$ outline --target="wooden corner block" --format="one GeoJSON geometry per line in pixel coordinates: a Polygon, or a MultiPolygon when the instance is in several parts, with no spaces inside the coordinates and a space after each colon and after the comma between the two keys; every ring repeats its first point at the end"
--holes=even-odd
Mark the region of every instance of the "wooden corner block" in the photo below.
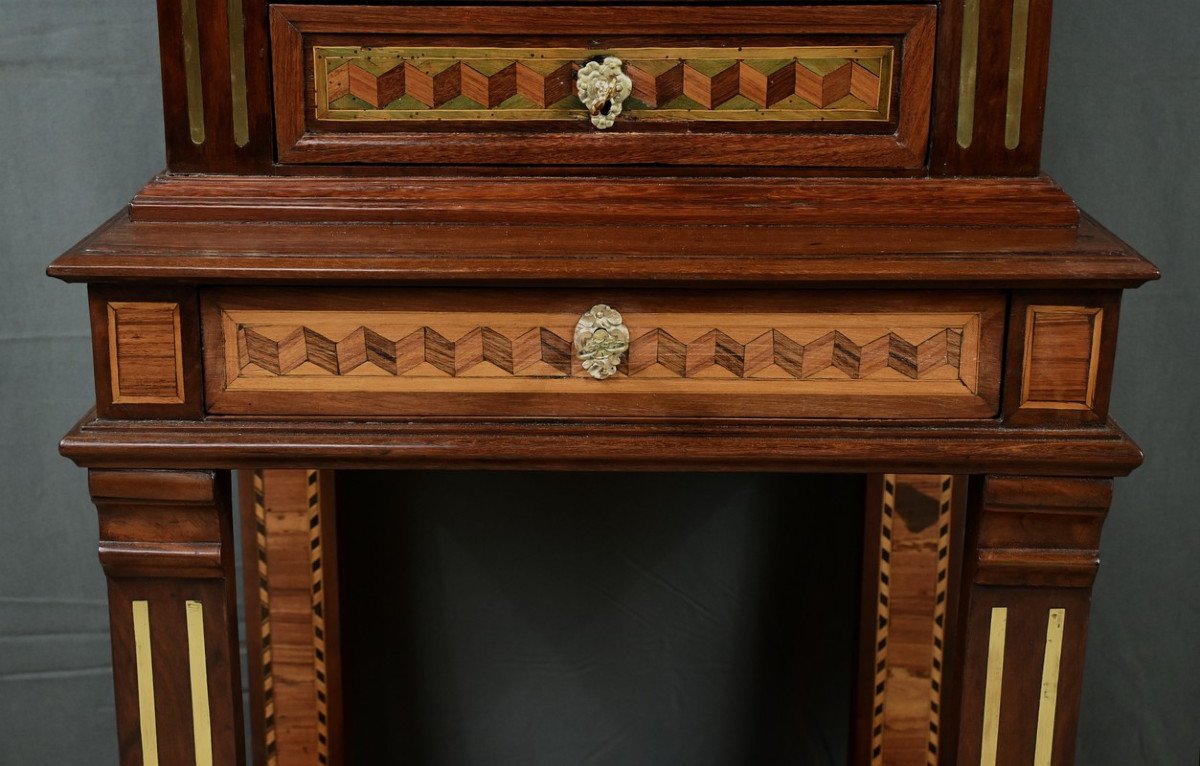
{"type": "Polygon", "coordinates": [[[178,302],[159,302],[118,301],[107,303],[110,375],[113,404],[182,404],[185,399],[180,309],[178,302]]]}
{"type": "MultiPolygon", "coordinates": [[[[89,285],[89,301],[97,414],[103,418],[197,418],[204,410],[198,303],[194,287],[145,288],[101,284],[89,285]]],[[[250,356],[247,338],[238,338],[238,354],[250,356]]]]}
{"type": "Polygon", "coordinates": [[[1024,360],[1021,384],[1020,408],[1043,409],[1092,410],[1095,403],[1104,310],[1098,307],[1031,305],[1026,308],[1024,346],[1024,360]]]}

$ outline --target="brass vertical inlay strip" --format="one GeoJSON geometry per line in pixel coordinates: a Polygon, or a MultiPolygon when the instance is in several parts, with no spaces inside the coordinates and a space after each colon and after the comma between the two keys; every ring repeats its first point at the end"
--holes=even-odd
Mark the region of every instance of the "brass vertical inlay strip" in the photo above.
{"type": "Polygon", "coordinates": [[[227,0],[232,110],[233,130],[235,144],[239,147],[245,146],[249,141],[248,111],[246,77],[244,16],[242,0],[227,0]]]}
{"type": "Polygon", "coordinates": [[[193,143],[202,144],[205,140],[204,115],[197,5],[197,0],[181,0],[181,18],[183,30],[183,49],[190,133],[193,143]]]}
{"type": "Polygon", "coordinates": [[[957,123],[957,141],[960,147],[969,148],[973,141],[979,41],[980,9],[980,0],[963,0],[962,27],[962,40],[960,54],[960,82],[957,123]]]}
{"type": "Polygon", "coordinates": [[[1063,637],[1065,622],[1065,608],[1054,608],[1049,610],[1036,735],[1034,761],[1034,766],[1051,766],[1059,678],[1063,637]]]}
{"type": "Polygon", "coordinates": [[[1006,118],[1005,147],[1011,150],[1016,148],[1020,145],[1022,113],[1026,72],[1026,59],[1029,16],[1029,0],[1014,0],[1010,54],[1006,118]]]}
{"type": "Polygon", "coordinates": [[[211,723],[208,687],[207,656],[205,647],[203,605],[200,601],[188,600],[186,604],[187,630],[194,742],[196,757],[196,766],[213,766],[213,757],[211,723]]]}
{"type": "Polygon", "coordinates": [[[132,612],[136,669],[138,693],[139,721],[143,762],[144,766],[158,766],[158,758],[154,686],[148,602],[144,600],[132,601],[132,612]]]}
{"type": "Polygon", "coordinates": [[[994,607],[991,612],[990,634],[988,648],[982,728],[981,766],[996,766],[997,756],[1006,633],[1007,607],[994,607]]]}

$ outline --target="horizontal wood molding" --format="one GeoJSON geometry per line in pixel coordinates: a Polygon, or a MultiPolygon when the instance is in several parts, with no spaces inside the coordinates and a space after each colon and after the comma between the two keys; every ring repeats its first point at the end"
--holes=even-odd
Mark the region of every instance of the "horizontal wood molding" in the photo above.
{"type": "Polygon", "coordinates": [[[655,419],[461,422],[427,418],[385,423],[279,419],[214,419],[189,423],[98,419],[89,415],[62,440],[62,454],[89,467],[162,466],[242,468],[325,466],[332,468],[497,468],[530,470],[649,469],[879,472],[884,471],[978,473],[999,470],[1033,476],[1070,471],[1074,476],[1125,476],[1142,462],[1142,453],[1128,436],[1114,426],[1077,428],[1003,427],[997,424],[978,425],[864,421],[801,423],[785,420],[758,423],[727,419],[655,419]]]}
{"type": "Polygon", "coordinates": [[[204,314],[210,412],[226,414],[358,415],[387,418],[429,414],[514,416],[625,415],[698,415],[709,411],[719,397],[725,416],[882,417],[986,417],[996,413],[1002,296],[995,294],[767,294],[751,296],[713,292],[704,295],[570,291],[353,291],[309,293],[302,303],[291,303],[291,294],[227,290],[205,293],[204,314]],[[570,342],[579,316],[601,298],[623,312],[632,340],[614,379],[593,381],[576,358],[570,342]]]}
{"type": "Polygon", "coordinates": [[[724,224],[700,214],[690,224],[651,226],[590,221],[587,217],[563,224],[485,225],[357,224],[243,223],[221,211],[210,223],[132,222],[122,213],[56,260],[47,272],[65,281],[157,281],[351,284],[489,284],[493,286],[541,284],[590,284],[729,287],[966,287],[1131,287],[1159,277],[1158,270],[1119,239],[1085,216],[1078,227],[1045,228],[916,226],[754,226],[724,224]],[[604,242],[604,257],[596,257],[594,242],[604,242]],[[203,249],[198,252],[192,243],[203,240],[203,249]]]}
{"type": "Polygon", "coordinates": [[[808,7],[546,7],[538,9],[440,6],[366,7],[271,5],[271,31],[279,160],[284,163],[521,164],[582,166],[723,164],[836,168],[917,169],[925,165],[934,55],[934,9],[923,5],[808,7]],[[596,131],[574,95],[574,69],[594,57],[612,53],[626,57],[635,86],[632,100],[610,131],[596,131]]]}
{"type": "Polygon", "coordinates": [[[1079,222],[1078,210],[1068,195],[1050,179],[908,179],[662,178],[650,179],[604,178],[391,178],[199,176],[195,177],[161,176],[143,188],[131,203],[131,217],[137,221],[440,222],[476,223],[491,220],[512,224],[579,223],[603,206],[609,223],[728,223],[771,225],[883,225],[1071,227],[1079,222]]]}

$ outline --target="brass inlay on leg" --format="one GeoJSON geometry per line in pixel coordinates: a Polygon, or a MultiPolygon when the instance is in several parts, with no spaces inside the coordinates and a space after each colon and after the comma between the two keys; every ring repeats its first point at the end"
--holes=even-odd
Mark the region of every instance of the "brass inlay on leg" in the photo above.
{"type": "Polygon", "coordinates": [[[960,148],[969,148],[973,142],[975,103],[977,88],[978,48],[979,44],[980,0],[963,0],[962,27],[962,39],[960,55],[960,82],[957,123],[957,141],[960,148]]]}
{"type": "Polygon", "coordinates": [[[158,760],[154,684],[148,602],[144,600],[132,601],[132,613],[134,632],[134,641],[138,694],[139,720],[143,762],[143,766],[158,766],[158,760]]]}
{"type": "Polygon", "coordinates": [[[192,707],[193,729],[197,766],[213,766],[213,757],[211,723],[208,688],[207,657],[205,645],[203,605],[200,601],[187,600],[186,607],[189,663],[192,707]]]}
{"type": "Polygon", "coordinates": [[[1065,608],[1055,608],[1049,610],[1039,706],[1035,745],[1034,766],[1050,766],[1051,762],[1063,636],[1065,623],[1065,608]]]}
{"type": "Polygon", "coordinates": [[[203,96],[197,7],[196,0],[181,0],[181,18],[183,30],[183,50],[188,107],[188,114],[191,139],[197,145],[204,143],[205,139],[203,96]]]}
{"type": "Polygon", "coordinates": [[[227,0],[232,110],[233,130],[235,144],[239,147],[245,146],[249,141],[248,110],[246,76],[244,14],[242,0],[227,0]]]}
{"type": "Polygon", "coordinates": [[[997,755],[1003,674],[1007,616],[1007,607],[995,607],[992,609],[988,650],[982,728],[981,766],[994,766],[997,762],[997,755]]]}
{"type": "Polygon", "coordinates": [[[1026,72],[1026,60],[1029,14],[1029,0],[1014,0],[1009,67],[1008,90],[1006,117],[1005,146],[1012,151],[1020,145],[1022,113],[1026,72]]]}

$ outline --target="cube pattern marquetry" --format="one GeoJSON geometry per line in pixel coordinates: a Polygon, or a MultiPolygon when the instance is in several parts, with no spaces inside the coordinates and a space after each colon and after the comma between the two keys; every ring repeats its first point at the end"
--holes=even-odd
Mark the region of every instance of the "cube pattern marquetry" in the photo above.
{"type": "MultiPolygon", "coordinates": [[[[630,49],[604,53],[619,56],[633,85],[632,98],[624,107],[630,119],[717,119],[881,121],[889,118],[893,50],[890,46],[810,47],[781,48],[630,49]]],[[[385,47],[318,47],[314,50],[317,114],[320,119],[583,119],[587,115],[575,92],[575,75],[581,66],[598,55],[595,51],[566,49],[420,49],[385,47]]]]}
{"type": "MultiPolygon", "coordinates": [[[[337,338],[307,326],[269,328],[242,325],[236,330],[239,368],[253,367],[276,376],[299,375],[348,375],[367,365],[392,376],[458,376],[471,375],[565,377],[583,374],[572,354],[571,342],[558,331],[539,326],[516,332],[481,325],[453,338],[425,325],[398,334],[361,326],[337,338]]],[[[780,330],[768,330],[743,343],[717,328],[683,341],[679,333],[658,327],[634,336],[619,371],[630,378],[642,375],[689,378],[716,373],[738,378],[808,379],[822,374],[851,380],[878,377],[886,373],[893,378],[917,381],[946,368],[958,371],[962,365],[963,329],[945,327],[916,342],[889,331],[867,342],[857,342],[839,330],[830,330],[807,342],[799,342],[780,330]]]]}

